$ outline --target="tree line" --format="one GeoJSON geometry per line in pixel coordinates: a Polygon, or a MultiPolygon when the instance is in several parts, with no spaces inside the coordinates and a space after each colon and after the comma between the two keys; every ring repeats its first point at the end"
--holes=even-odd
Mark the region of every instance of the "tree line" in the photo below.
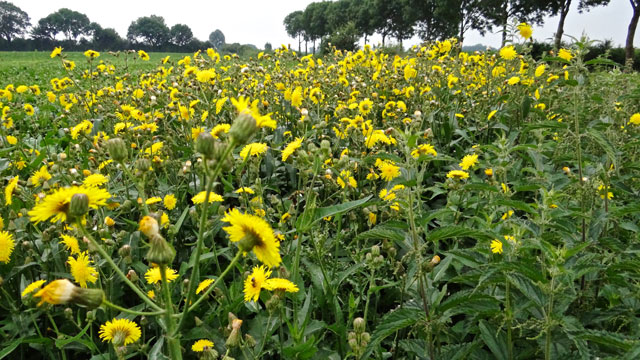
{"type": "MultiPolygon", "coordinates": [[[[310,4],[303,10],[294,11],[286,16],[283,22],[287,33],[293,38],[298,40],[298,48],[301,52],[301,44],[305,42],[305,52],[310,41],[314,50],[317,41],[325,45],[330,43],[339,48],[350,50],[355,49],[359,40],[364,38],[365,44],[373,33],[381,35],[383,47],[388,38],[395,38],[399,43],[416,35],[425,40],[439,40],[456,36],[461,44],[469,30],[478,30],[481,34],[496,30],[502,31],[502,43],[505,44],[509,22],[515,21],[538,25],[542,24],[545,16],[560,16],[554,40],[554,48],[560,48],[563,37],[565,20],[568,16],[572,2],[578,2],[578,12],[588,11],[592,7],[609,5],[609,0],[416,0],[340,0],[331,2],[315,2],[310,4]]],[[[633,42],[640,15],[640,0],[629,0],[632,12],[625,47],[626,59],[633,59],[633,42]]]]}
{"type": "Polygon", "coordinates": [[[85,14],[63,7],[32,24],[29,15],[17,6],[7,1],[0,1],[0,50],[48,50],[55,46],[62,46],[69,51],[92,49],[104,51],[113,51],[129,49],[139,49],[161,51],[190,52],[209,47],[213,47],[219,51],[238,53],[257,51],[257,47],[246,44],[226,44],[224,33],[218,29],[211,32],[208,39],[204,41],[195,38],[190,27],[185,24],[176,24],[170,27],[166,23],[164,17],[153,15],[141,17],[132,22],[128,28],[126,39],[122,38],[114,28],[103,28],[100,24],[91,21],[85,14]]]}

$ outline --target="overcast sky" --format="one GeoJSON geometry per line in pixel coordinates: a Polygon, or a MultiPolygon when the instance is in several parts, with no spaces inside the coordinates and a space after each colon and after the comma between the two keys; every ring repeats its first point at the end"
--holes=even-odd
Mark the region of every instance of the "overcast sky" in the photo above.
{"type": "MultiPolygon", "coordinates": [[[[105,28],[115,28],[124,38],[131,22],[141,16],[156,15],[163,16],[169,27],[177,23],[187,24],[199,40],[207,40],[210,33],[219,28],[225,35],[227,43],[250,43],[262,48],[267,41],[275,46],[284,43],[298,44],[295,40],[289,38],[284,29],[283,20],[288,13],[297,10],[303,10],[311,0],[219,0],[197,1],[153,0],[116,0],[106,1],[78,0],[9,0],[29,14],[32,24],[36,24],[39,19],[64,7],[86,14],[90,20],[98,23],[105,28]]],[[[590,12],[582,14],[577,13],[577,1],[573,1],[574,5],[566,21],[565,33],[578,37],[584,32],[592,39],[612,39],[615,44],[624,44],[631,15],[631,6],[628,0],[612,0],[607,7],[593,8],[590,12]]],[[[465,40],[466,46],[480,43],[496,47],[500,45],[500,34],[490,34],[484,37],[476,33],[470,33],[465,40]]],[[[543,27],[535,27],[533,37],[538,40],[544,40],[552,37],[558,22],[558,17],[548,18],[543,27]]],[[[640,34],[636,34],[634,46],[640,46],[640,34]]],[[[416,43],[415,39],[404,44],[416,43]]],[[[380,40],[374,36],[374,43],[380,40]]]]}

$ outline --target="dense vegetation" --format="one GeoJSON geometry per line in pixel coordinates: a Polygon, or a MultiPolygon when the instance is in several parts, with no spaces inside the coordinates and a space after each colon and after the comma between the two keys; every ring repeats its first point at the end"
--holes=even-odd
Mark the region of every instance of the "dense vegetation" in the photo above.
{"type": "Polygon", "coordinates": [[[0,171],[4,205],[0,211],[0,358],[205,358],[365,359],[369,358],[478,359],[636,358],[640,352],[640,261],[639,255],[640,79],[602,58],[584,61],[589,44],[579,42],[536,61],[531,55],[529,26],[524,25],[498,53],[462,53],[453,39],[413,48],[408,56],[391,56],[368,47],[356,52],[331,51],[326,57],[300,56],[285,47],[249,59],[220,54],[213,49],[182,56],[137,52],[69,54],[56,47],[47,65],[30,68],[28,63],[5,65],[0,87],[0,171]]]}

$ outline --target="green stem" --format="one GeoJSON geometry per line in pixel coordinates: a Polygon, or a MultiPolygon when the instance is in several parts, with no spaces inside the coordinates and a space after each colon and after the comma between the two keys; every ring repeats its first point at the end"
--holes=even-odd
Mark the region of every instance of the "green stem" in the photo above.
{"type": "Polygon", "coordinates": [[[370,274],[369,279],[369,283],[367,293],[367,297],[365,305],[365,307],[363,315],[363,319],[365,320],[365,325],[367,321],[367,316],[370,302],[372,285],[374,284],[375,278],[374,280],[375,269],[372,268],[370,274]]]}
{"type": "Polygon", "coordinates": [[[148,207],[146,203],[146,196],[144,190],[140,185],[137,180],[123,162],[119,162],[124,172],[134,184],[138,192],[138,196],[140,197],[142,201],[143,211],[144,215],[148,215],[149,211],[148,207]]]}
{"type": "Polygon", "coordinates": [[[159,265],[162,279],[162,290],[165,308],[164,316],[167,330],[166,335],[170,358],[174,360],[182,360],[182,353],[179,340],[177,337],[177,332],[178,328],[176,326],[175,320],[173,316],[173,305],[169,285],[166,274],[167,268],[166,264],[159,265]]]}
{"type": "Polygon", "coordinates": [[[231,262],[223,272],[214,282],[192,306],[185,308],[185,311],[183,315],[183,319],[189,311],[193,311],[207,296],[216,286],[226,275],[235,265],[238,262],[242,255],[242,251],[238,251],[236,255],[231,262]]]}
{"type": "Polygon", "coordinates": [[[115,263],[107,253],[102,247],[101,245],[97,243],[93,237],[85,228],[79,219],[76,223],[78,227],[84,236],[88,239],[91,244],[105,260],[109,264],[122,280],[145,302],[154,309],[158,311],[163,311],[163,309],[156,304],[141,291],[136,285],[131,282],[115,263]]]}
{"type": "Polygon", "coordinates": [[[506,286],[505,295],[505,307],[507,318],[507,341],[508,359],[511,360],[513,359],[513,350],[512,337],[511,318],[510,293],[510,283],[508,279],[507,280],[505,274],[505,288],[506,286]]]}
{"type": "MultiPolygon", "coordinates": [[[[206,185],[205,195],[205,199],[200,217],[195,256],[194,257],[193,269],[191,275],[186,298],[185,301],[185,309],[178,325],[179,330],[183,325],[187,314],[190,310],[190,303],[195,294],[196,286],[199,275],[200,258],[204,240],[204,233],[209,207],[209,197],[212,191],[213,184],[220,172],[222,163],[225,161],[235,146],[233,139],[232,139],[226,148],[221,159],[218,162],[212,175],[206,185]]],[[[208,167],[206,159],[204,161],[205,175],[208,175],[208,167]]],[[[214,288],[219,278],[218,278],[211,288],[214,288]]]]}
{"type": "Polygon", "coordinates": [[[103,299],[103,305],[105,305],[114,309],[127,313],[140,316],[150,316],[161,315],[165,313],[165,311],[164,310],[155,312],[143,312],[129,309],[125,308],[122,307],[112,303],[105,299],[103,299]]]}

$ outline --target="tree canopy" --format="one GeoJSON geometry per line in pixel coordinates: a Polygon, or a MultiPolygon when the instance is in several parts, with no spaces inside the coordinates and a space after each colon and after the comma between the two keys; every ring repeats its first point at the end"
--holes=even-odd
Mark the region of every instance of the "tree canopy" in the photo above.
{"type": "Polygon", "coordinates": [[[154,15],[141,17],[131,23],[128,29],[127,35],[127,39],[132,42],[141,43],[145,45],[158,47],[166,44],[170,40],[171,36],[170,30],[167,26],[163,17],[154,15]]]}
{"type": "Polygon", "coordinates": [[[216,29],[216,30],[209,34],[209,41],[211,44],[214,49],[219,50],[225,45],[225,37],[222,31],[218,29],[216,29]]]}
{"type": "Polygon", "coordinates": [[[0,1],[0,36],[10,43],[14,37],[21,35],[26,32],[27,28],[31,25],[29,15],[18,7],[13,4],[6,1],[0,1]]]}

